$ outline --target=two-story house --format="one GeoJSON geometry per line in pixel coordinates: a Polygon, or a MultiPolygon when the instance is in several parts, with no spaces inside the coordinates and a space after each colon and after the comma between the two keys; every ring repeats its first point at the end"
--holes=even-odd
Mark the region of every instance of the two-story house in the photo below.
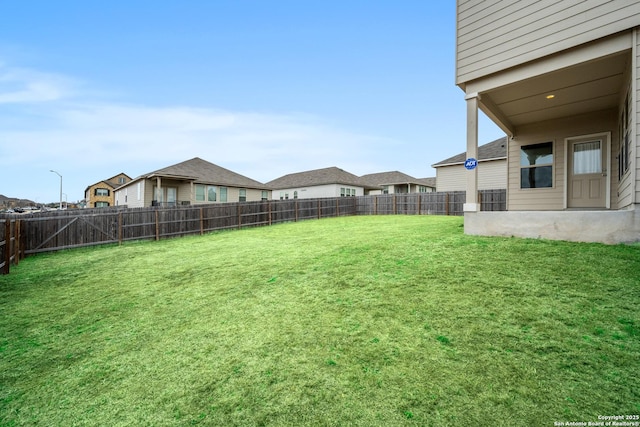
{"type": "Polygon", "coordinates": [[[640,104],[640,2],[623,0],[604,1],[590,0],[583,1],[457,0],[456,84],[465,94],[467,117],[466,157],[478,159],[478,109],[482,111],[507,134],[507,212],[480,212],[477,195],[480,164],[466,172],[465,232],[470,234],[516,236],[613,243],[640,241],[640,169],[638,112],[640,104]]]}
{"type": "Polygon", "coordinates": [[[86,207],[90,208],[99,207],[107,207],[115,205],[115,189],[132,180],[129,176],[124,173],[121,173],[108,179],[100,181],[94,184],[88,186],[85,190],[85,199],[86,207]]]}

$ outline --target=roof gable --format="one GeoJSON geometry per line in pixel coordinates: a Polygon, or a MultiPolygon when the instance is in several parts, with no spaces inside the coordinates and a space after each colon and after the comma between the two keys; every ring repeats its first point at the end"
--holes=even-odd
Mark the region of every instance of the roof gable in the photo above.
{"type": "MultiPolygon", "coordinates": [[[[507,138],[504,137],[478,147],[478,161],[493,159],[506,159],[507,153],[507,138]]],[[[466,151],[432,165],[434,167],[457,164],[462,164],[466,159],[466,151]]]]}

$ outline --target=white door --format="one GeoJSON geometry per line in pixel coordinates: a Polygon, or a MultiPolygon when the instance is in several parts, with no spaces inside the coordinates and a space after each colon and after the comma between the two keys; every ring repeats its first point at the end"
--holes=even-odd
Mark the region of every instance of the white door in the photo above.
{"type": "Polygon", "coordinates": [[[606,208],[607,162],[607,139],[604,135],[593,138],[585,138],[569,140],[568,155],[568,194],[567,207],[572,208],[606,208]]]}

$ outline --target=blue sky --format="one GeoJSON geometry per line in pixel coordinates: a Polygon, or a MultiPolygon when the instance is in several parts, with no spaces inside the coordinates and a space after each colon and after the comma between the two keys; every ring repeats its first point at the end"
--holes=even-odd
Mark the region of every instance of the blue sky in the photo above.
{"type": "MultiPolygon", "coordinates": [[[[50,169],[63,175],[63,190],[68,201],[82,200],[85,187],[125,171],[131,178],[197,156],[262,182],[293,172],[336,166],[358,175],[395,170],[420,178],[436,175],[430,165],[465,150],[465,104],[463,92],[454,85],[455,51],[455,1],[392,0],[233,0],[149,1],[23,0],[0,2],[0,194],[47,203],[59,200],[59,179],[50,169]]],[[[503,136],[502,132],[485,117],[480,118],[480,143],[503,136]]]]}

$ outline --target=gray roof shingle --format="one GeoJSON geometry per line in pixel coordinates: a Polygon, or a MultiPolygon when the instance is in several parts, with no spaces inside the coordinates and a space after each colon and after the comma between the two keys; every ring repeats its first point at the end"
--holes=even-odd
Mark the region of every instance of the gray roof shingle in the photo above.
{"type": "Polygon", "coordinates": [[[260,189],[269,189],[266,185],[247,177],[214,164],[197,157],[174,165],[173,165],[142,175],[143,178],[152,178],[156,176],[165,177],[174,177],[180,179],[186,179],[193,180],[198,183],[222,185],[233,187],[260,189]]]}
{"type": "MultiPolygon", "coordinates": [[[[507,138],[504,137],[478,147],[478,161],[481,161],[491,159],[499,159],[506,158],[507,154],[507,138]]],[[[434,167],[463,163],[466,159],[466,152],[464,152],[434,164],[431,166],[434,167]]]]}
{"type": "Polygon", "coordinates": [[[405,184],[410,183],[415,184],[420,183],[418,179],[401,172],[397,171],[388,171],[390,172],[385,172],[369,174],[361,176],[360,179],[365,181],[371,185],[378,186],[384,185],[405,184]]]}
{"type": "Polygon", "coordinates": [[[326,168],[288,174],[266,183],[267,186],[274,189],[282,189],[298,187],[305,187],[330,184],[339,184],[350,185],[367,188],[379,188],[376,186],[372,186],[355,175],[336,167],[330,167],[326,168]]]}

